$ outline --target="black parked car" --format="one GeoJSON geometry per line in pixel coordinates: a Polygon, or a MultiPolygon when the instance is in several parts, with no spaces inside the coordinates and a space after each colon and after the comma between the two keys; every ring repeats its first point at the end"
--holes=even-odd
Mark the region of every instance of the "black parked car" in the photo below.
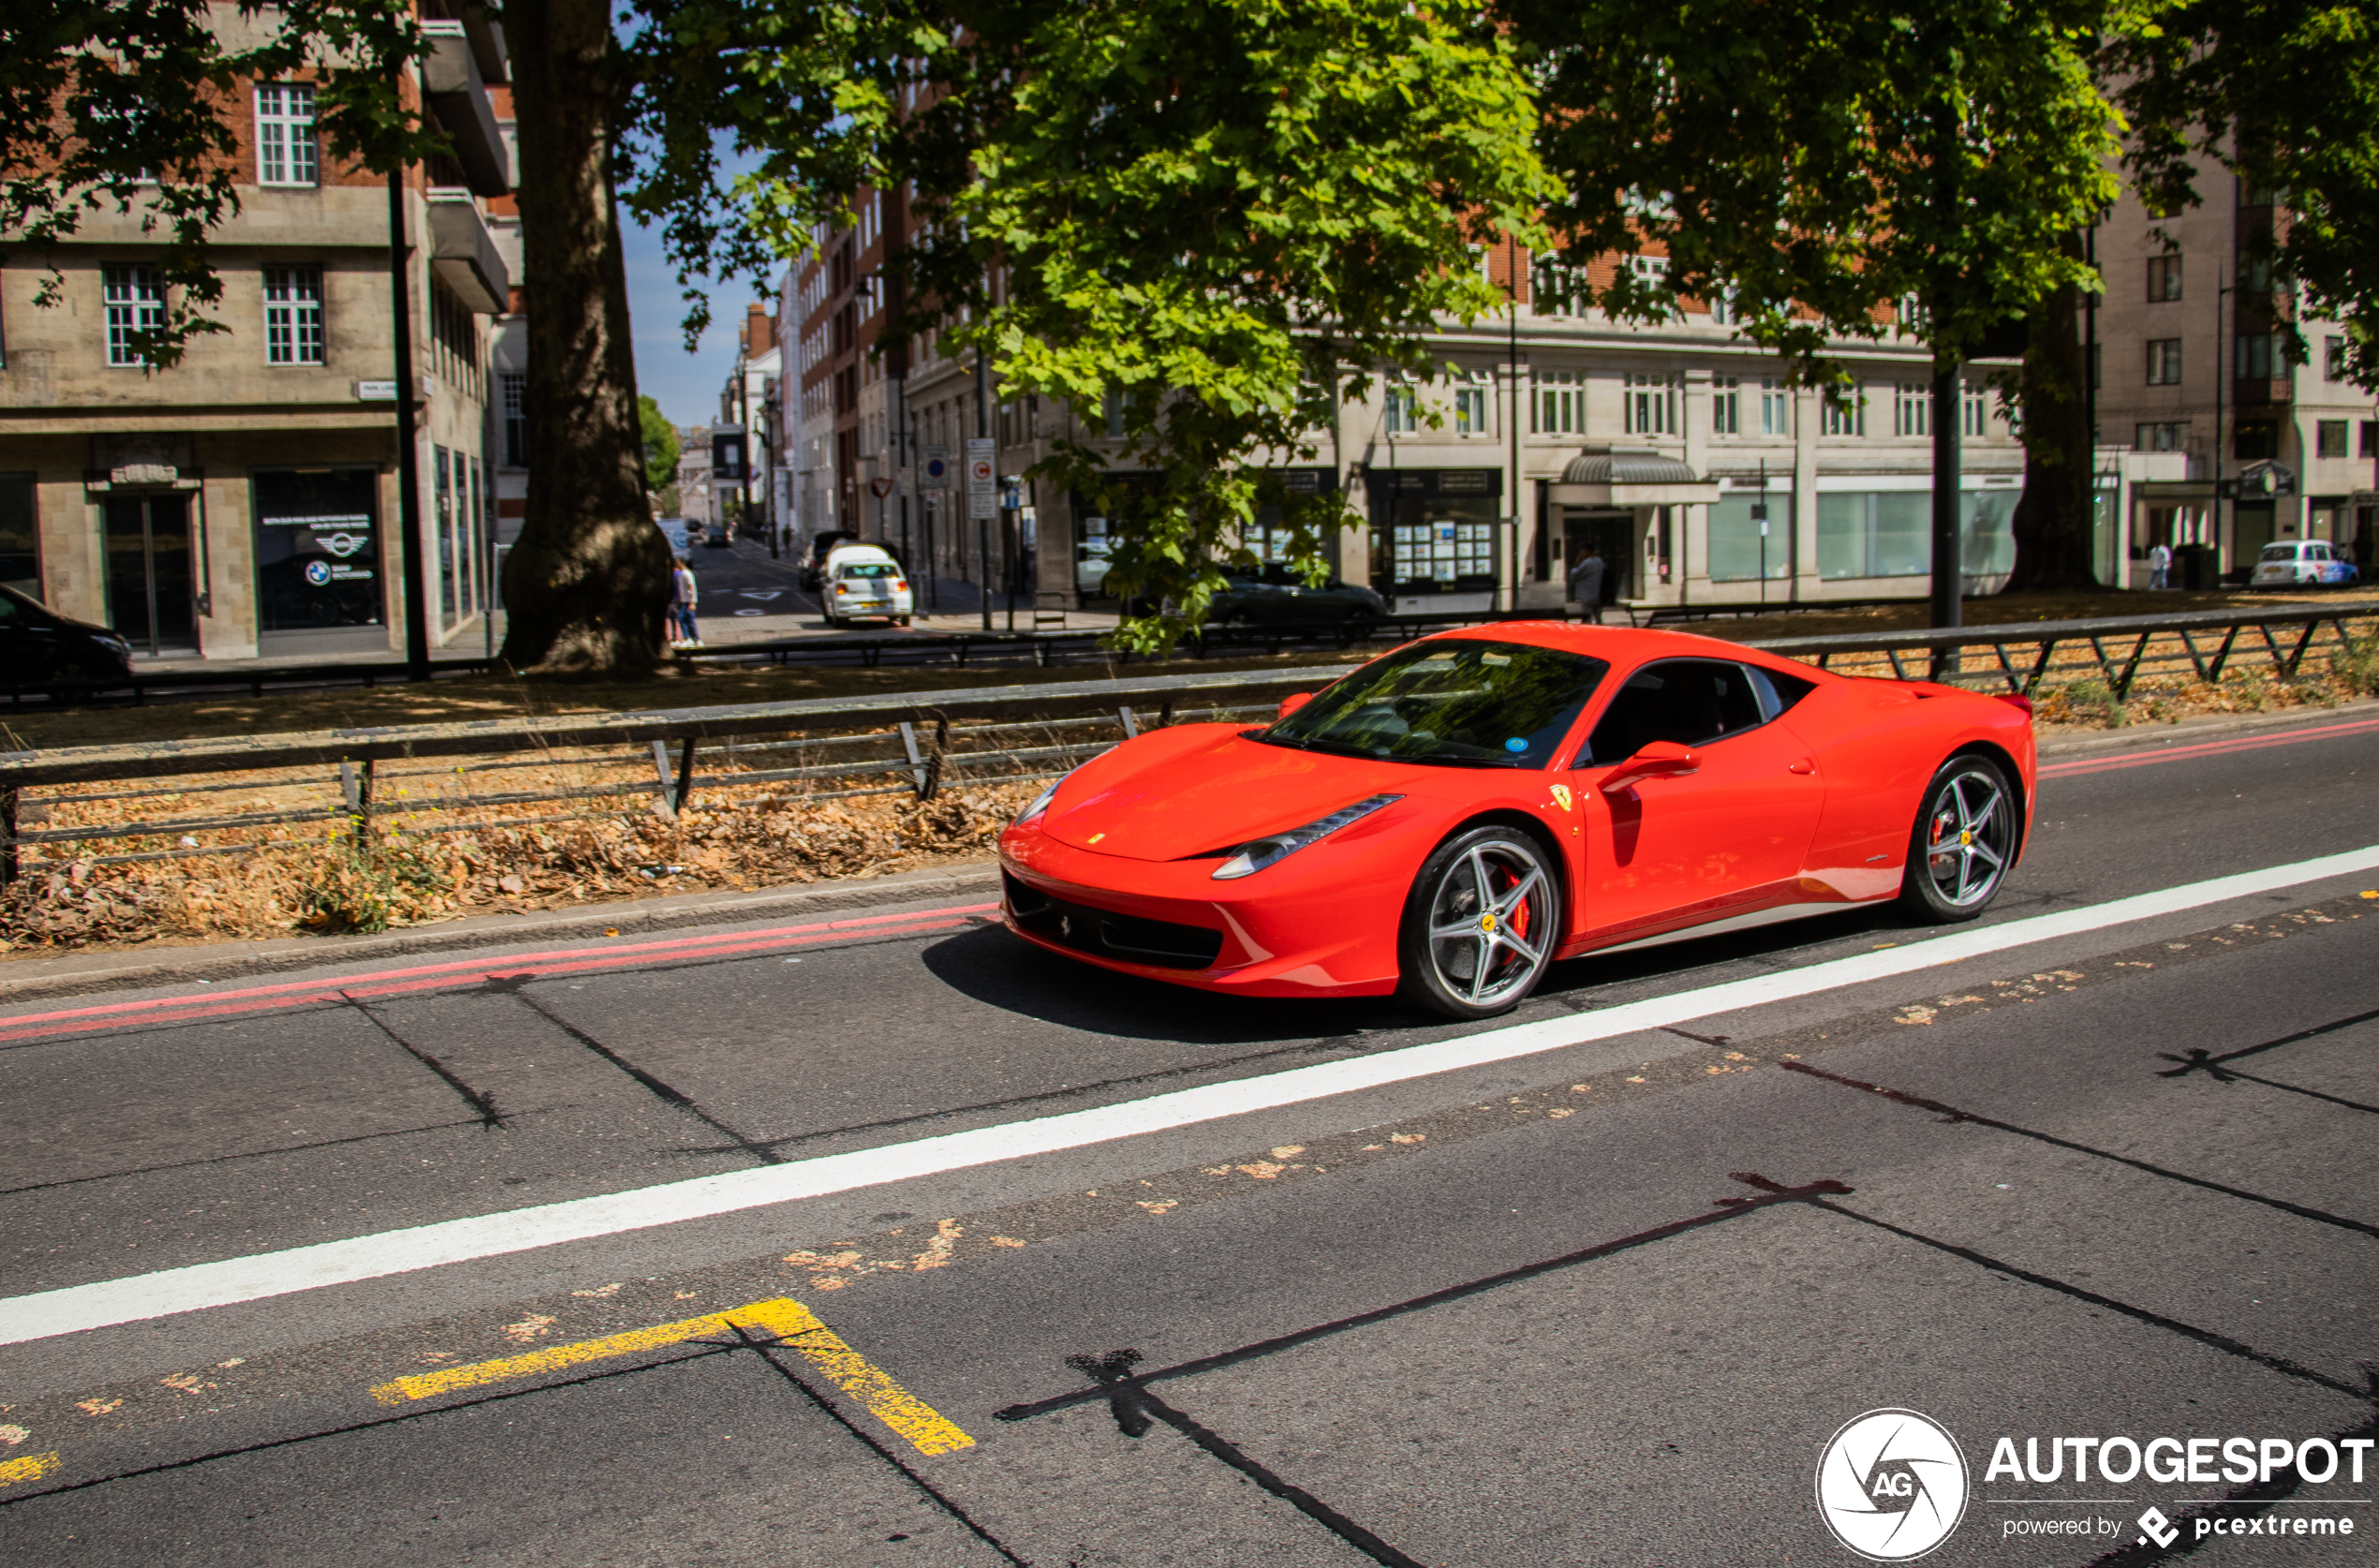
{"type": "Polygon", "coordinates": [[[122,682],[130,674],[130,650],[126,641],[110,629],[59,615],[24,593],[0,585],[0,681],[16,689],[66,690],[122,682]]]}
{"type": "Polygon", "coordinates": [[[1287,625],[1362,623],[1385,614],[1388,607],[1382,596],[1367,586],[1330,578],[1318,586],[1309,586],[1282,565],[1271,565],[1259,573],[1231,573],[1231,585],[1213,599],[1209,614],[1211,624],[1287,625]]]}

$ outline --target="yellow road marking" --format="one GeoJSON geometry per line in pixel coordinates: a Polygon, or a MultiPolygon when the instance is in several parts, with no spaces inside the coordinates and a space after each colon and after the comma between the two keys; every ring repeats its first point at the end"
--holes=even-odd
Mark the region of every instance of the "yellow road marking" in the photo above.
{"type": "Polygon", "coordinates": [[[394,1405],[677,1343],[742,1326],[765,1331],[801,1355],[852,1399],[923,1453],[934,1455],[972,1447],[974,1440],[869,1362],[820,1320],[806,1306],[788,1298],[776,1298],[694,1318],[512,1356],[401,1377],[370,1390],[380,1402],[394,1405]]]}
{"type": "Polygon", "coordinates": [[[26,1456],[0,1462],[0,1487],[36,1480],[58,1469],[62,1461],[59,1453],[52,1452],[26,1456]]]}

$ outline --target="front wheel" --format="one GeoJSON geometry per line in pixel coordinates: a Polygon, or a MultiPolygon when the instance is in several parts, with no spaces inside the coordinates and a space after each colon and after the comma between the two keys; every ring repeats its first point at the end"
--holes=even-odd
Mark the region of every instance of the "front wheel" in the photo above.
{"type": "Polygon", "coordinates": [[[1561,930],[1561,896],[1558,874],[1548,854],[1527,834],[1492,825],[1462,834],[1439,847],[1423,865],[1407,902],[1399,938],[1400,990],[1413,1003],[1445,1016],[1465,1020],[1489,1017],[1512,1009],[1535,987],[1550,962],[1561,930]]]}
{"type": "Polygon", "coordinates": [[[2020,800],[2000,766],[1979,757],[1959,755],[1943,765],[1927,788],[1913,832],[1899,901],[1910,916],[1928,924],[1951,924],[1975,919],[1993,902],[2016,856],[2020,800]]]}

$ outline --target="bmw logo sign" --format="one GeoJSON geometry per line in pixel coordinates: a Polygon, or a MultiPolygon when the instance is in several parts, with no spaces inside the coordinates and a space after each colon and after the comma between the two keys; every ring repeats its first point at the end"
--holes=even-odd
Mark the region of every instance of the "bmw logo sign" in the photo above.
{"type": "Polygon", "coordinates": [[[332,580],[332,568],[329,562],[320,560],[307,562],[304,568],[304,574],[308,582],[318,586],[326,584],[332,580]]]}
{"type": "Polygon", "coordinates": [[[1816,1476],[1816,1501],[1822,1516],[1837,1539],[1850,1550],[1872,1561],[1898,1562],[1923,1557],[1946,1539],[1961,1519],[1969,1496],[1969,1477],[1963,1455],[1947,1430],[1922,1413],[1903,1409],[1880,1409],[1859,1415],[1839,1429],[1822,1451],[1816,1476]]]}

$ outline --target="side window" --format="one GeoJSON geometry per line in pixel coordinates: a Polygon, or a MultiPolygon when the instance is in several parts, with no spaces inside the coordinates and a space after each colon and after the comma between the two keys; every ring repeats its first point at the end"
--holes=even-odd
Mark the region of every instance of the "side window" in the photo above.
{"type": "Polygon", "coordinates": [[[1814,688],[1814,682],[1755,666],[1744,666],[1766,717],[1772,719],[1788,711],[1814,688]]]}
{"type": "Polygon", "coordinates": [[[1607,765],[1621,762],[1655,740],[1690,746],[1701,745],[1766,722],[1762,703],[1743,667],[1715,660],[1667,660],[1639,670],[1621,686],[1589,736],[1588,752],[1577,765],[1607,765]]]}

